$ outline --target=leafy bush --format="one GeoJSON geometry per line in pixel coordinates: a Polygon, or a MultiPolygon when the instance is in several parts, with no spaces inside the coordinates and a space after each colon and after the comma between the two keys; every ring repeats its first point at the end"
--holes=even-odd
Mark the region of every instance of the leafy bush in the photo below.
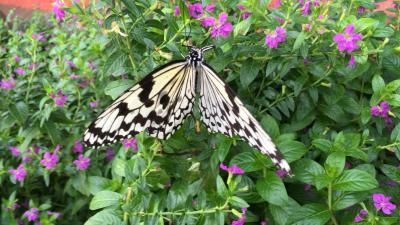
{"type": "Polygon", "coordinates": [[[11,151],[2,151],[1,172],[2,220],[12,224],[22,215],[24,222],[39,212],[41,224],[63,223],[108,224],[225,224],[353,224],[399,224],[399,214],[395,204],[399,202],[399,135],[398,114],[400,81],[396,78],[400,72],[398,8],[394,10],[395,18],[375,11],[373,1],[283,1],[280,6],[273,6],[267,1],[220,1],[216,2],[206,1],[202,4],[167,1],[121,1],[107,1],[85,11],[77,5],[70,9],[68,17],[58,22],[54,19],[48,24],[38,16],[24,24],[3,22],[0,31],[2,35],[0,59],[5,65],[2,75],[1,134],[1,146],[11,151]],[[125,140],[122,147],[117,144],[105,150],[82,149],[79,140],[90,121],[118,95],[157,67],[173,59],[180,59],[187,50],[183,44],[189,35],[197,47],[213,44],[217,47],[206,54],[206,60],[236,92],[262,124],[292,166],[294,177],[284,177],[272,164],[271,160],[244,142],[218,134],[210,134],[203,127],[196,133],[197,110],[170,139],[162,142],[140,133],[135,139],[125,140]],[[106,40],[95,23],[100,14],[106,15],[103,25],[111,40],[106,40]],[[55,216],[48,214],[48,210],[62,212],[62,219],[55,222],[55,216]],[[45,42],[31,36],[44,31],[45,42]],[[93,70],[89,61],[103,68],[93,70]],[[30,63],[34,63],[33,69],[28,69],[30,63]]]}

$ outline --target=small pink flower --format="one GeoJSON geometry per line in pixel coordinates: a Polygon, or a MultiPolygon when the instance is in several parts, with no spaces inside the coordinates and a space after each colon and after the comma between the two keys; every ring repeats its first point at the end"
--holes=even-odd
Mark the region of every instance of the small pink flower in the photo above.
{"type": "Polygon", "coordinates": [[[16,168],[18,169],[11,169],[10,168],[9,173],[13,175],[13,179],[15,179],[17,181],[23,181],[27,174],[26,170],[25,169],[23,164],[21,164],[16,168]]]}
{"type": "Polygon", "coordinates": [[[282,169],[278,169],[276,172],[276,173],[278,176],[278,177],[282,178],[286,175],[286,171],[282,169]]]}
{"type": "Polygon", "coordinates": [[[28,69],[31,70],[35,69],[36,67],[35,63],[31,63],[28,65],[28,69]]]}
{"type": "Polygon", "coordinates": [[[196,19],[201,18],[199,17],[203,16],[203,7],[201,3],[193,3],[195,4],[191,4],[188,6],[189,14],[190,16],[196,19]]]}
{"type": "Polygon", "coordinates": [[[109,148],[106,150],[105,157],[107,161],[111,161],[114,157],[114,153],[113,149],[109,148]]]}
{"type": "Polygon", "coordinates": [[[175,17],[179,15],[180,13],[180,7],[179,6],[175,6],[173,14],[175,17]]]}
{"type": "Polygon", "coordinates": [[[281,27],[277,27],[272,33],[266,35],[265,41],[266,45],[270,48],[277,48],[279,43],[281,43],[285,41],[286,39],[286,31],[285,29],[281,27]]]}
{"type": "Polygon", "coordinates": [[[232,24],[228,21],[228,14],[223,12],[219,14],[218,23],[215,23],[211,31],[211,37],[216,38],[220,36],[227,38],[229,35],[233,29],[233,28],[232,24]]]}
{"type": "Polygon", "coordinates": [[[384,214],[389,215],[393,212],[392,211],[396,209],[396,205],[390,202],[391,198],[392,197],[388,197],[383,194],[379,193],[375,193],[372,195],[373,203],[374,201],[374,206],[378,211],[381,210],[384,214]]]}
{"type": "Polygon", "coordinates": [[[242,19],[246,19],[252,15],[252,13],[250,12],[243,12],[242,15],[242,19]]]}
{"type": "Polygon", "coordinates": [[[244,174],[245,171],[244,170],[240,168],[235,164],[231,167],[227,167],[225,164],[221,163],[220,165],[220,169],[221,169],[230,173],[235,174],[244,174]]]}
{"type": "Polygon", "coordinates": [[[39,217],[39,210],[36,208],[32,208],[24,212],[23,217],[25,217],[29,220],[27,221],[36,221],[39,217]]]}
{"type": "Polygon", "coordinates": [[[214,11],[216,7],[215,4],[211,3],[212,4],[208,4],[205,8],[205,10],[209,12],[213,12],[214,11]]]}
{"type": "Polygon", "coordinates": [[[66,64],[72,68],[77,68],[77,66],[72,62],[74,61],[66,60],[65,59],[66,64]]]}
{"type": "Polygon", "coordinates": [[[368,213],[369,212],[363,209],[356,215],[355,219],[354,217],[354,222],[359,222],[363,220],[366,214],[367,215],[368,213]]]}
{"type": "Polygon", "coordinates": [[[73,151],[75,153],[83,153],[83,146],[80,140],[76,140],[75,142],[74,140],[73,151]]]}
{"type": "Polygon", "coordinates": [[[63,11],[64,3],[59,0],[56,0],[54,3],[53,8],[53,12],[55,15],[57,21],[60,22],[65,17],[65,13],[64,9],[63,11]]]}
{"type": "Polygon", "coordinates": [[[97,67],[93,62],[89,61],[88,63],[88,67],[92,70],[96,70],[97,68],[97,67]]]}
{"type": "Polygon", "coordinates": [[[363,37],[362,33],[358,33],[354,32],[354,24],[350,24],[345,27],[345,28],[343,33],[338,33],[334,36],[333,40],[337,43],[338,47],[338,50],[342,52],[345,51],[348,53],[350,53],[359,48],[358,44],[357,44],[363,37]]]}
{"type": "Polygon", "coordinates": [[[242,213],[241,217],[237,220],[232,221],[231,225],[244,225],[246,221],[246,216],[247,208],[242,208],[242,213]]]}
{"type": "Polygon", "coordinates": [[[137,140],[134,138],[127,138],[129,139],[124,139],[123,142],[123,146],[128,150],[130,148],[132,148],[136,153],[138,150],[137,140]]]}
{"type": "Polygon", "coordinates": [[[16,157],[21,155],[21,153],[17,146],[10,146],[9,149],[10,153],[14,156],[16,157]]]}
{"type": "Polygon", "coordinates": [[[208,17],[204,18],[202,21],[201,19],[201,24],[205,27],[207,27],[214,26],[215,22],[215,21],[214,17],[208,17]]]}
{"type": "Polygon", "coordinates": [[[13,58],[15,62],[18,62],[22,59],[17,55],[15,54],[13,57],[13,58]]]}
{"type": "Polygon", "coordinates": [[[353,56],[351,56],[349,62],[348,63],[348,67],[353,67],[356,61],[355,57],[353,56]]]}
{"type": "Polygon", "coordinates": [[[18,75],[25,75],[25,70],[23,68],[19,67],[15,69],[14,72],[18,75]]]}
{"type": "Polygon", "coordinates": [[[98,101],[91,101],[89,104],[90,107],[93,108],[97,107],[98,105],[98,101]]]}
{"type": "Polygon", "coordinates": [[[2,79],[0,82],[0,88],[7,90],[10,90],[14,88],[16,84],[15,85],[15,81],[13,77],[9,78],[11,79],[2,79]]]}
{"type": "Polygon", "coordinates": [[[39,42],[43,42],[47,40],[46,39],[44,36],[44,32],[40,32],[42,33],[32,33],[32,38],[33,38],[39,41],[39,42]]]}
{"type": "Polygon", "coordinates": [[[89,167],[90,163],[90,158],[86,157],[82,154],[81,154],[77,157],[79,158],[73,161],[73,162],[79,171],[80,170],[85,170],[89,167]]]}
{"type": "Polygon", "coordinates": [[[58,161],[57,151],[52,152],[54,153],[46,152],[45,152],[42,160],[40,160],[40,164],[46,168],[46,169],[50,170],[54,168],[57,165],[58,161]]]}
{"type": "Polygon", "coordinates": [[[63,94],[62,91],[58,91],[57,94],[53,93],[50,93],[49,95],[54,101],[57,106],[64,106],[64,105],[68,99],[68,96],[63,94]]]}
{"type": "Polygon", "coordinates": [[[244,5],[242,4],[238,4],[237,7],[239,10],[245,10],[246,9],[244,5]]]}
{"type": "Polygon", "coordinates": [[[59,219],[61,217],[61,213],[59,212],[47,211],[47,213],[49,216],[53,216],[57,219],[59,219]]]}
{"type": "Polygon", "coordinates": [[[305,191],[307,191],[311,189],[311,185],[309,184],[304,184],[304,186],[303,186],[305,191]]]}

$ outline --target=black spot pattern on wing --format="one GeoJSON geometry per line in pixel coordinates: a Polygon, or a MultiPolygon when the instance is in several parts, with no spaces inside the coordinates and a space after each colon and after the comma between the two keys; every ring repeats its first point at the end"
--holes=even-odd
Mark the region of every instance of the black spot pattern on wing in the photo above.
{"type": "Polygon", "coordinates": [[[289,165],[280,152],[279,152],[269,136],[262,128],[257,121],[246,108],[230,87],[219,78],[211,67],[204,63],[199,68],[200,72],[199,77],[200,75],[200,104],[201,118],[207,128],[211,132],[220,132],[231,137],[237,135],[254,147],[258,149],[263,153],[269,156],[275,165],[289,174],[291,174],[291,170],[289,165]]]}
{"type": "Polygon", "coordinates": [[[171,135],[179,128],[183,121],[191,112],[195,96],[195,70],[186,60],[172,62],[157,69],[120,96],[108,107],[104,110],[96,120],[89,126],[84,135],[84,143],[90,147],[99,147],[119,140],[133,136],[144,130],[154,137],[165,139],[171,135]]]}

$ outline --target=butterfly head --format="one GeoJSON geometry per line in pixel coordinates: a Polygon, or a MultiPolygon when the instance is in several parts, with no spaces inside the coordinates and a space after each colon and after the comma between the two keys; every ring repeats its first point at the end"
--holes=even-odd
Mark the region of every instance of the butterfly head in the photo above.
{"type": "Polygon", "coordinates": [[[215,47],[212,45],[208,46],[207,46],[200,48],[199,48],[192,46],[188,46],[189,50],[189,55],[185,58],[190,61],[190,63],[194,64],[196,67],[200,61],[200,64],[203,60],[203,54],[204,52],[213,48],[215,47]]]}

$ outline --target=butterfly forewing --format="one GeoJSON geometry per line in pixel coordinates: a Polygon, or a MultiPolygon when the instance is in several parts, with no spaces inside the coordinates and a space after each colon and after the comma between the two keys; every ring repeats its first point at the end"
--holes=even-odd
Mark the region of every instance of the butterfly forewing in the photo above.
{"type": "Polygon", "coordinates": [[[200,88],[200,105],[201,119],[210,132],[221,132],[228,136],[232,137],[237,135],[249,143],[253,147],[257,148],[263,153],[269,156],[274,163],[281,169],[290,174],[291,172],[288,164],[276,147],[267,133],[263,129],[258,122],[245,107],[241,101],[227,84],[220,79],[212,68],[204,63],[198,67],[199,72],[200,88]]]}
{"type": "Polygon", "coordinates": [[[101,113],[99,117],[92,123],[86,131],[84,137],[84,141],[86,145],[96,147],[111,143],[121,139],[133,136],[142,131],[147,130],[150,136],[156,137],[162,139],[166,139],[178,129],[184,119],[192,110],[195,94],[195,69],[186,61],[180,61],[172,62],[154,71],[119,97],[101,113]]]}

